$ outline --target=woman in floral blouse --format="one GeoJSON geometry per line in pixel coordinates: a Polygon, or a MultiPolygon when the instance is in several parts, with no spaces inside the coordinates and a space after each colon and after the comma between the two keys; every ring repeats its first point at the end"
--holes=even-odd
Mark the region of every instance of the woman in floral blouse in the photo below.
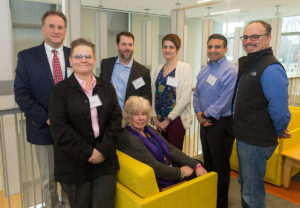
{"type": "Polygon", "coordinates": [[[162,50],[166,63],[159,66],[154,73],[152,87],[153,103],[152,107],[153,115],[153,122],[157,129],[171,144],[182,150],[185,131],[190,127],[192,120],[192,116],[190,107],[191,103],[192,87],[192,70],[189,64],[179,61],[177,57],[180,48],[181,42],[180,38],[175,34],[167,34],[162,41],[162,50]]]}

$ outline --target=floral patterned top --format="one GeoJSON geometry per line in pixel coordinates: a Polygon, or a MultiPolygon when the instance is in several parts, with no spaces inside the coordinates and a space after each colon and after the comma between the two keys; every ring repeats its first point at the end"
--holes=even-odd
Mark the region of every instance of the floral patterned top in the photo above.
{"type": "Polygon", "coordinates": [[[157,117],[160,122],[164,121],[168,116],[175,106],[176,102],[176,88],[171,86],[167,84],[168,77],[175,77],[175,75],[176,67],[174,70],[165,77],[163,77],[163,70],[162,68],[158,75],[155,84],[156,89],[155,94],[155,112],[156,110],[157,117]]]}

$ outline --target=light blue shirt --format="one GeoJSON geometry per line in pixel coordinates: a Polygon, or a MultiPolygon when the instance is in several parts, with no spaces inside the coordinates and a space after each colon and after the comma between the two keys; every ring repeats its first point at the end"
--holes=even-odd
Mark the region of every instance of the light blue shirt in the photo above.
{"type": "Polygon", "coordinates": [[[234,89],[237,77],[237,68],[224,57],[214,63],[208,62],[206,67],[201,70],[197,76],[197,80],[196,89],[193,95],[193,106],[196,113],[201,112],[205,112],[207,117],[212,117],[218,120],[222,117],[231,116],[231,106],[234,89]],[[209,84],[208,78],[209,76],[214,78],[216,82],[210,81],[209,84]]]}
{"type": "Polygon", "coordinates": [[[131,59],[131,60],[127,66],[124,66],[124,65],[120,63],[119,56],[116,61],[114,66],[112,75],[111,79],[111,83],[112,83],[115,89],[117,96],[118,101],[120,106],[122,110],[124,109],[124,105],[126,92],[128,81],[132,66],[133,62],[133,59],[131,59]]]}

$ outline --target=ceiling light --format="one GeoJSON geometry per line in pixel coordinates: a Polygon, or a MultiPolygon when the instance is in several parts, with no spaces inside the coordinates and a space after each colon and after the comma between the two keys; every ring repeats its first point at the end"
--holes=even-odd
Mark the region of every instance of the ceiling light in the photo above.
{"type": "Polygon", "coordinates": [[[238,9],[233,9],[235,10],[229,10],[217,12],[213,12],[209,14],[211,15],[218,15],[228,13],[240,12],[242,10],[238,9]]]}
{"type": "Polygon", "coordinates": [[[198,3],[199,4],[212,1],[213,0],[200,0],[196,2],[198,3]]]}

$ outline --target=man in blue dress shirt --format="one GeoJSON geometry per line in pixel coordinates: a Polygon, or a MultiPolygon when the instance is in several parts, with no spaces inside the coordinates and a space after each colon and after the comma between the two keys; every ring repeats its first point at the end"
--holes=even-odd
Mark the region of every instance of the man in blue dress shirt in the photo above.
{"type": "Polygon", "coordinates": [[[285,138],[291,137],[286,129],[290,120],[291,115],[288,108],[288,81],[286,73],[283,67],[274,56],[272,50],[269,46],[271,38],[271,26],[267,23],[263,21],[253,21],[247,25],[241,38],[243,48],[248,55],[239,59],[239,69],[233,104],[234,130],[234,134],[237,140],[237,151],[239,163],[239,183],[241,184],[242,206],[245,208],[251,207],[262,208],[266,207],[265,202],[265,194],[264,179],[266,168],[266,163],[273,153],[278,143],[278,137],[285,138]]]}
{"type": "Polygon", "coordinates": [[[134,45],[134,38],[133,34],[129,32],[124,31],[117,34],[116,41],[116,47],[118,51],[118,56],[105,59],[101,60],[101,70],[100,77],[101,77],[111,82],[115,88],[119,104],[122,110],[127,99],[132,95],[141,96],[149,100],[150,104],[152,99],[151,83],[150,70],[133,59],[134,45]]]}
{"type": "Polygon", "coordinates": [[[193,96],[193,106],[198,120],[201,125],[200,136],[203,151],[204,163],[205,168],[209,171],[216,171],[218,174],[218,182],[217,205],[218,208],[224,208],[228,207],[228,194],[230,179],[230,168],[229,159],[231,155],[234,138],[233,134],[232,125],[231,107],[233,94],[237,75],[237,68],[226,59],[227,45],[227,40],[223,35],[217,34],[212,34],[207,41],[207,54],[210,60],[207,62],[207,66],[200,71],[197,77],[196,89],[193,96]]]}

